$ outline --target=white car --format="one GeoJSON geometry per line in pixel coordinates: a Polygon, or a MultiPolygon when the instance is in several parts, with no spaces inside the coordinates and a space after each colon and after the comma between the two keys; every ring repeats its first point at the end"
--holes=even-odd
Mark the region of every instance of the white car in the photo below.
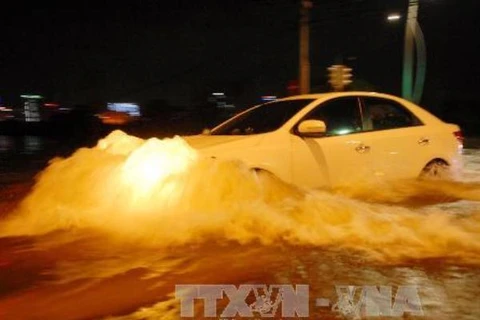
{"type": "Polygon", "coordinates": [[[425,174],[435,174],[439,168],[447,168],[454,173],[461,167],[462,133],[457,125],[446,123],[420,107],[404,99],[386,94],[367,92],[336,92],[321,94],[312,94],[288,97],[253,107],[233,117],[214,128],[209,133],[186,137],[187,142],[203,155],[223,159],[239,159],[255,170],[264,170],[273,174],[287,182],[307,187],[319,188],[334,187],[372,180],[384,180],[416,178],[425,174]]]}

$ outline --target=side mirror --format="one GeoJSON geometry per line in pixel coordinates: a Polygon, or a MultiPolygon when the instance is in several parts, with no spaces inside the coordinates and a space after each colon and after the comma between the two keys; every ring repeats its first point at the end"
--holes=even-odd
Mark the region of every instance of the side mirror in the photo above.
{"type": "Polygon", "coordinates": [[[323,136],[326,132],[326,125],[324,121],[318,120],[303,120],[298,126],[298,130],[297,128],[298,133],[302,136],[310,137],[314,137],[323,136]]]}

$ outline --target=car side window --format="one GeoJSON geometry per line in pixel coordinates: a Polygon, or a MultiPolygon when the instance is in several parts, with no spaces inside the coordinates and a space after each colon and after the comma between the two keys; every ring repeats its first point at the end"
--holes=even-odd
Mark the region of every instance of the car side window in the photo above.
{"type": "Polygon", "coordinates": [[[318,106],[308,114],[303,120],[321,120],[325,122],[326,126],[326,136],[342,135],[351,133],[360,132],[363,130],[360,109],[357,97],[346,97],[344,98],[338,98],[326,101],[318,106]]]}
{"type": "Polygon", "coordinates": [[[310,103],[314,101],[314,99],[297,99],[293,100],[285,100],[275,101],[261,105],[233,119],[222,124],[210,133],[213,135],[244,135],[257,134],[269,132],[276,130],[280,127],[293,116],[310,103]]]}
{"type": "Polygon", "coordinates": [[[394,101],[388,99],[364,97],[362,99],[364,106],[365,113],[364,124],[365,130],[382,130],[407,127],[422,125],[420,120],[416,117],[407,109],[395,101],[394,101]]]}

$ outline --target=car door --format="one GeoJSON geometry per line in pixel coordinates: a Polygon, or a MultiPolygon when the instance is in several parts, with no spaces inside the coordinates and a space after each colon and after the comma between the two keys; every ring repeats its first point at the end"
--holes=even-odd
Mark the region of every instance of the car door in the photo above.
{"type": "Polygon", "coordinates": [[[362,113],[358,97],[351,96],[331,99],[321,103],[298,122],[292,129],[291,141],[292,145],[292,180],[297,184],[309,187],[326,187],[339,186],[368,179],[372,173],[369,141],[363,131],[363,122],[362,113]],[[303,136],[297,132],[298,125],[301,121],[312,119],[325,121],[326,127],[326,134],[316,137],[303,136]]]}
{"type": "Polygon", "coordinates": [[[369,139],[371,146],[372,166],[375,176],[388,180],[407,178],[412,178],[417,176],[430,157],[430,138],[423,123],[407,108],[400,103],[391,99],[379,97],[366,97],[361,97],[364,120],[364,132],[369,135],[369,139]]]}

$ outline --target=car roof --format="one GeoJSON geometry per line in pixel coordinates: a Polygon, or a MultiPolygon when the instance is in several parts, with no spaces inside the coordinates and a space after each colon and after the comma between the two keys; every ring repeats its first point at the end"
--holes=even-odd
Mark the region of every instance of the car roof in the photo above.
{"type": "Polygon", "coordinates": [[[406,100],[402,98],[391,94],[377,92],[367,91],[346,91],[342,92],[338,92],[318,93],[298,95],[290,96],[278,99],[276,100],[285,100],[308,99],[317,99],[332,98],[339,97],[358,96],[379,97],[404,100],[406,100]]]}
{"type": "Polygon", "coordinates": [[[288,100],[307,99],[322,100],[326,100],[339,97],[359,96],[364,97],[374,97],[390,99],[395,101],[400,102],[424,122],[433,123],[431,122],[442,123],[443,121],[428,111],[417,104],[401,97],[394,95],[385,93],[366,91],[347,91],[343,92],[335,92],[321,93],[298,95],[277,99],[277,101],[288,100]]]}

